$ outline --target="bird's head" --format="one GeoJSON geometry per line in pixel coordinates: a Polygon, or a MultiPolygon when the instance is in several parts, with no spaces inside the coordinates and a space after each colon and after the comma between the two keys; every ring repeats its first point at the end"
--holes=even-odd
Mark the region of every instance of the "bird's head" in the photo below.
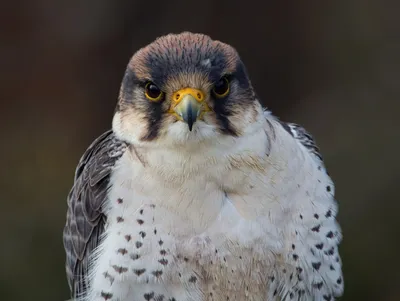
{"type": "Polygon", "coordinates": [[[142,144],[157,142],[165,146],[169,144],[176,145],[209,140],[219,140],[222,136],[231,137],[238,137],[252,131],[262,115],[262,107],[257,100],[244,66],[238,54],[234,48],[219,41],[213,40],[205,35],[185,32],[180,34],[171,34],[158,38],[152,43],[136,52],[131,59],[127,67],[122,83],[118,102],[113,121],[113,129],[119,138],[131,143],[142,144]]]}

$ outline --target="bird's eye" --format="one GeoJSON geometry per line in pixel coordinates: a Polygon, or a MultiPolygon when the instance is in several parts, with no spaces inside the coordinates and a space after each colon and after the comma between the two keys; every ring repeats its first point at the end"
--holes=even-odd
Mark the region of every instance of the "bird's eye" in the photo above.
{"type": "Polygon", "coordinates": [[[145,86],[145,95],[149,100],[154,101],[159,101],[163,98],[164,94],[154,83],[150,82],[147,82],[145,86]]]}
{"type": "Polygon", "coordinates": [[[228,79],[226,77],[222,77],[219,81],[216,82],[212,90],[214,94],[217,98],[222,98],[228,95],[230,88],[228,79]]]}

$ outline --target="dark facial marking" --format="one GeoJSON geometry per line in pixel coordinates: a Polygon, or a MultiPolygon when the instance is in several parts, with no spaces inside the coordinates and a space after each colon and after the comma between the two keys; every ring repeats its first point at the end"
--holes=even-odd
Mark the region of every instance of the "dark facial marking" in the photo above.
{"type": "Polygon", "coordinates": [[[245,67],[242,61],[238,61],[234,72],[232,75],[237,81],[242,90],[248,91],[250,89],[251,89],[249,78],[245,67]]]}
{"type": "Polygon", "coordinates": [[[217,120],[219,121],[220,125],[220,129],[222,133],[234,136],[238,136],[239,133],[237,131],[232,125],[229,120],[229,117],[233,115],[234,110],[246,110],[246,106],[248,106],[251,102],[255,101],[255,95],[252,88],[247,74],[244,65],[239,59],[236,64],[235,68],[233,72],[227,76],[230,82],[230,90],[231,90],[225,98],[214,99],[214,110],[217,116],[217,120]]]}
{"type": "Polygon", "coordinates": [[[131,102],[133,99],[133,92],[136,87],[140,85],[140,81],[137,77],[133,70],[128,66],[125,72],[122,82],[122,95],[121,95],[124,99],[124,101],[128,101],[131,102]]]}
{"type": "Polygon", "coordinates": [[[156,102],[148,102],[148,113],[146,116],[148,128],[147,126],[147,131],[146,135],[140,140],[146,141],[150,141],[154,139],[158,136],[161,124],[162,114],[163,116],[163,110],[161,104],[156,102]]]}
{"type": "Polygon", "coordinates": [[[236,137],[238,134],[231,124],[230,120],[229,122],[229,117],[232,113],[227,107],[227,99],[220,99],[215,101],[214,107],[214,111],[216,114],[217,119],[220,125],[220,131],[225,134],[231,135],[236,137]]]}
{"type": "Polygon", "coordinates": [[[216,52],[210,59],[211,67],[208,72],[208,77],[210,82],[213,83],[219,81],[222,76],[227,75],[223,73],[226,65],[226,60],[224,54],[221,52],[216,52]]]}

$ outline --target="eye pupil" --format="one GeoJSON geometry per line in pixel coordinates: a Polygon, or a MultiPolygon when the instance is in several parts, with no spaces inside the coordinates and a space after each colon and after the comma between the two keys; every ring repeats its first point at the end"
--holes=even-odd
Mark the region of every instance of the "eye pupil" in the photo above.
{"type": "Polygon", "coordinates": [[[145,89],[145,93],[147,97],[148,98],[152,100],[159,100],[159,99],[162,95],[162,91],[154,84],[150,82],[146,84],[145,89]]]}
{"type": "Polygon", "coordinates": [[[157,86],[153,85],[155,84],[150,84],[148,88],[149,96],[156,98],[160,93],[160,91],[157,86]]]}
{"type": "Polygon", "coordinates": [[[227,78],[225,77],[224,77],[219,80],[219,81],[215,83],[213,90],[214,94],[218,97],[224,97],[228,94],[229,90],[229,83],[227,78]]]}

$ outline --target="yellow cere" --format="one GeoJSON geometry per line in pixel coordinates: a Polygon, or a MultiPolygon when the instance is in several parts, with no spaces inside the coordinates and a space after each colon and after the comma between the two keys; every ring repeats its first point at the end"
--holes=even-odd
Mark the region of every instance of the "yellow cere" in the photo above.
{"type": "Polygon", "coordinates": [[[172,99],[171,106],[169,112],[170,113],[174,115],[180,120],[182,119],[179,115],[175,113],[174,109],[181,101],[184,97],[184,96],[189,95],[193,96],[196,101],[202,104],[201,111],[199,117],[201,119],[204,114],[205,113],[211,111],[210,107],[208,105],[205,101],[206,98],[204,92],[198,89],[187,87],[177,91],[172,94],[172,99]]]}
{"type": "Polygon", "coordinates": [[[189,94],[193,96],[198,102],[202,102],[204,99],[205,98],[203,92],[197,89],[191,88],[183,88],[185,89],[181,89],[173,93],[172,98],[173,102],[177,103],[176,104],[180,102],[185,95],[189,94]]]}

